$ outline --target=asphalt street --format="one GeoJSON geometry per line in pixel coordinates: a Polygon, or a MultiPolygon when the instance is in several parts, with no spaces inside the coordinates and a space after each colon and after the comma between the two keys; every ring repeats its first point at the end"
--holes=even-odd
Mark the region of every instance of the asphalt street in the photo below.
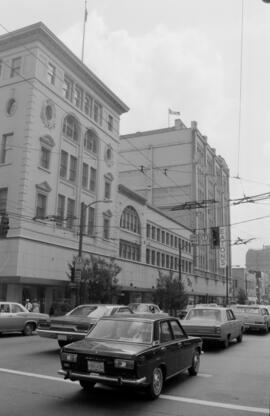
{"type": "Polygon", "coordinates": [[[186,374],[182,374],[167,383],[160,398],[155,401],[149,401],[144,394],[135,391],[105,387],[101,385],[96,386],[93,393],[87,394],[81,390],[79,384],[63,380],[56,372],[60,368],[59,349],[56,341],[42,338],[36,335],[29,337],[14,335],[0,335],[0,416],[20,416],[24,414],[40,416],[82,416],[91,414],[96,416],[153,415],[191,416],[266,415],[270,415],[269,407],[270,397],[270,333],[266,335],[254,334],[246,334],[241,344],[234,343],[227,350],[217,347],[209,346],[204,348],[205,353],[202,357],[200,372],[197,377],[191,377],[186,374]]]}

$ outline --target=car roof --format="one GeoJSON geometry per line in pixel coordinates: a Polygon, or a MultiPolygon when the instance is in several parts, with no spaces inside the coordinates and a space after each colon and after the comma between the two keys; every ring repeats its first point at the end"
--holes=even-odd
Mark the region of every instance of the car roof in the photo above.
{"type": "Polygon", "coordinates": [[[82,305],[77,305],[74,309],[78,307],[92,306],[96,306],[99,307],[97,306],[110,307],[128,307],[128,305],[110,304],[80,304],[82,305]]]}
{"type": "Polygon", "coordinates": [[[214,306],[196,306],[196,307],[189,309],[188,312],[192,310],[197,310],[201,309],[206,310],[227,310],[232,308],[228,307],[214,306]]]}
{"type": "Polygon", "coordinates": [[[126,319],[124,320],[136,321],[147,322],[147,321],[151,322],[156,321],[163,319],[174,319],[179,321],[179,319],[178,318],[162,314],[133,314],[135,315],[129,314],[120,314],[122,315],[112,316],[106,316],[101,318],[100,320],[118,320],[122,318],[122,317],[126,319]]]}

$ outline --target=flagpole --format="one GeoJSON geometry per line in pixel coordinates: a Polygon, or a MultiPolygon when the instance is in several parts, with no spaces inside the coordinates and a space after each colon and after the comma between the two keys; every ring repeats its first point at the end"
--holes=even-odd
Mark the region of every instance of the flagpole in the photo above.
{"type": "Polygon", "coordinates": [[[169,126],[169,120],[170,114],[170,110],[168,108],[168,128],[169,126]]]}
{"type": "Polygon", "coordinates": [[[83,31],[82,49],[82,52],[81,59],[83,63],[84,55],[84,51],[85,35],[85,30],[87,18],[87,0],[85,0],[84,18],[83,31]]]}

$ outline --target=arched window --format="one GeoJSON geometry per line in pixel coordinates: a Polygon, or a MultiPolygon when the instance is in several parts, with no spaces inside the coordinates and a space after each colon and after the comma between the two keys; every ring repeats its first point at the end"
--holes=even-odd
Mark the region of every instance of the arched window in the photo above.
{"type": "Polygon", "coordinates": [[[79,139],[80,128],[78,120],[72,115],[71,116],[70,114],[65,117],[63,125],[63,134],[68,138],[73,140],[74,141],[78,141],[79,139]]]}
{"type": "Polygon", "coordinates": [[[136,210],[131,206],[127,206],[123,211],[121,216],[120,225],[121,228],[126,229],[135,233],[140,234],[141,234],[141,230],[139,217],[136,210]]]}
{"type": "Polygon", "coordinates": [[[89,151],[96,154],[98,153],[98,137],[95,131],[91,129],[87,129],[85,133],[84,142],[84,148],[89,151]]]}

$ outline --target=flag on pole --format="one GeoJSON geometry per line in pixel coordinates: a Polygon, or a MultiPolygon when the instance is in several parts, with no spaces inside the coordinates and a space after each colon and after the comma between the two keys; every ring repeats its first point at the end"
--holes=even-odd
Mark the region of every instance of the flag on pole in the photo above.
{"type": "Polygon", "coordinates": [[[169,108],[168,111],[169,115],[180,115],[180,112],[178,111],[174,111],[169,108]]]}

